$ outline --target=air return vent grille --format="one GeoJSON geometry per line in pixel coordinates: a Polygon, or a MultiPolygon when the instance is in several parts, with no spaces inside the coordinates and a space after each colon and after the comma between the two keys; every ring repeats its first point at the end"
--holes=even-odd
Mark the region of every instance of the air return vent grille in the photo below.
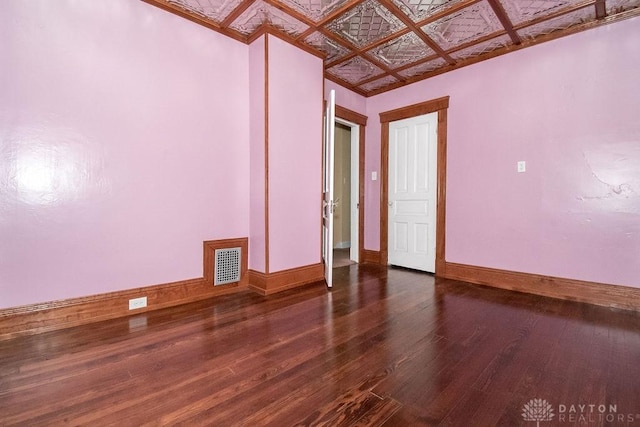
{"type": "Polygon", "coordinates": [[[214,285],[220,285],[238,282],[240,281],[241,261],[241,247],[233,248],[215,249],[215,262],[214,285]]]}

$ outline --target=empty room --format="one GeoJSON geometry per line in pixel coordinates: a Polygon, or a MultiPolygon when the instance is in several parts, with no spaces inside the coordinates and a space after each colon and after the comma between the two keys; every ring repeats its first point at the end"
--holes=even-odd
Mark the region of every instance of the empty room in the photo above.
{"type": "Polygon", "coordinates": [[[640,426],[640,0],[1,0],[0,5],[0,426],[100,425],[343,426],[640,426]]]}

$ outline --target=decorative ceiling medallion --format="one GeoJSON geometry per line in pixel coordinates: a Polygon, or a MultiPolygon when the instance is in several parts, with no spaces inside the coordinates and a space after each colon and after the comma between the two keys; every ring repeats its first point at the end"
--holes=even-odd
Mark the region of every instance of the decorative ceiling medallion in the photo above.
{"type": "Polygon", "coordinates": [[[557,31],[567,29],[576,25],[595,20],[595,7],[586,7],[573,12],[563,15],[562,16],[527,27],[518,30],[519,35],[523,38],[530,39],[557,31]]]}
{"type": "Polygon", "coordinates": [[[640,7],[640,0],[606,0],[607,10],[607,14],[613,14],[640,7]]]}
{"type": "Polygon", "coordinates": [[[344,14],[330,23],[327,27],[329,29],[351,43],[359,47],[363,47],[404,28],[404,24],[394,15],[387,9],[372,0],[368,0],[349,10],[344,14]]]}
{"type": "Polygon", "coordinates": [[[447,61],[441,58],[437,58],[398,72],[398,74],[405,78],[409,78],[430,72],[447,65],[447,61]]]}
{"type": "Polygon", "coordinates": [[[507,35],[503,35],[469,47],[460,50],[449,54],[451,57],[457,60],[465,59],[474,56],[478,56],[512,44],[511,38],[507,35]]]}
{"type": "Polygon", "coordinates": [[[305,43],[318,49],[327,54],[325,59],[325,63],[329,63],[346,56],[349,52],[349,50],[339,44],[321,33],[316,31],[307,37],[304,41],[305,43]]]}
{"type": "Polygon", "coordinates": [[[212,20],[217,23],[221,23],[243,0],[167,0],[168,3],[179,7],[183,9],[212,20]]]}
{"type": "Polygon", "coordinates": [[[357,56],[349,60],[336,65],[326,70],[330,74],[343,80],[351,84],[355,84],[359,82],[383,73],[383,70],[371,63],[358,56],[357,56]]]}
{"type": "Polygon", "coordinates": [[[293,36],[298,35],[308,29],[308,25],[305,24],[282,11],[268,4],[261,0],[259,0],[254,3],[246,10],[231,24],[230,28],[234,29],[245,35],[250,35],[263,24],[269,24],[293,36]]]}
{"type": "Polygon", "coordinates": [[[277,2],[290,7],[295,10],[308,17],[316,23],[344,4],[349,0],[277,0],[277,2]]]}
{"type": "Polygon", "coordinates": [[[546,16],[550,14],[582,1],[583,0],[560,0],[556,1],[542,0],[501,0],[505,10],[506,11],[511,22],[515,25],[533,20],[542,16],[546,16]]]}
{"type": "Polygon", "coordinates": [[[395,77],[391,76],[387,76],[380,79],[368,83],[361,86],[361,90],[362,89],[368,92],[377,89],[388,86],[394,83],[396,83],[399,81],[395,77]]]}
{"type": "Polygon", "coordinates": [[[477,39],[497,31],[504,30],[499,20],[487,2],[483,1],[478,3],[428,24],[422,27],[422,30],[426,32],[430,37],[444,49],[448,50],[454,47],[477,39]]]}
{"type": "Polygon", "coordinates": [[[390,41],[368,52],[373,55],[378,59],[388,65],[392,68],[396,68],[409,63],[416,61],[417,58],[423,58],[435,54],[435,52],[425,44],[423,40],[418,37],[415,33],[411,32],[390,41]]]}
{"type": "Polygon", "coordinates": [[[447,9],[456,4],[461,2],[463,0],[392,0],[413,22],[419,22],[437,13],[447,9]]]}

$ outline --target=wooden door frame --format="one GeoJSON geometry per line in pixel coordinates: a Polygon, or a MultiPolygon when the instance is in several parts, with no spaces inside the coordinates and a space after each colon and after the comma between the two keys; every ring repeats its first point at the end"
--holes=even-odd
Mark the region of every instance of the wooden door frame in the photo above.
{"type": "Polygon", "coordinates": [[[384,265],[388,265],[388,191],[389,123],[395,121],[436,112],[438,113],[437,140],[437,183],[436,196],[437,200],[436,213],[436,248],[435,271],[436,277],[445,273],[445,250],[446,190],[447,138],[447,114],[449,103],[449,96],[444,97],[380,113],[381,131],[380,196],[380,262],[384,265]]]}
{"type": "Polygon", "coordinates": [[[358,184],[358,263],[363,263],[364,238],[364,168],[365,146],[365,129],[367,121],[367,116],[361,114],[343,107],[336,105],[335,112],[336,117],[355,124],[359,126],[359,139],[358,184]]]}

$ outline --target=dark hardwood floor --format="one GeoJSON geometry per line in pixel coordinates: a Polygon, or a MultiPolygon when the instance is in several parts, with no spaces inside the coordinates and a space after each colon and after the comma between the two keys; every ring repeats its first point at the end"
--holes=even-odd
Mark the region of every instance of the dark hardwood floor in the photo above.
{"type": "Polygon", "coordinates": [[[640,314],[470,285],[405,270],[355,265],[335,269],[335,287],[329,292],[321,283],[267,297],[248,292],[71,329],[0,342],[0,425],[217,425],[280,426],[299,425],[367,426],[457,425],[461,426],[570,425],[640,425],[640,314]],[[550,407],[554,418],[539,409],[550,407]]]}

